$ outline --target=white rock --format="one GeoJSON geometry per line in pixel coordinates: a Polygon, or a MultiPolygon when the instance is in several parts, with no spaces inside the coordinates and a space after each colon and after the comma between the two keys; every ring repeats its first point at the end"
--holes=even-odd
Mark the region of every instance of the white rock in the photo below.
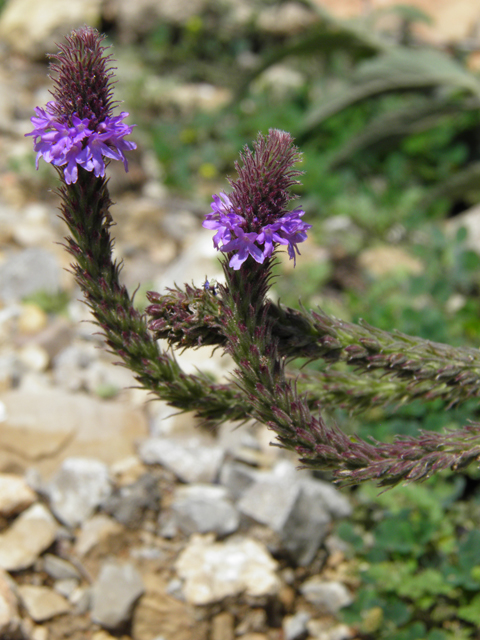
{"type": "Polygon", "coordinates": [[[122,564],[109,561],[103,565],[98,578],[92,589],[92,620],[104,627],[112,629],[116,628],[129,620],[135,603],[145,590],[142,579],[133,564],[128,563],[122,564]]]}
{"type": "Polygon", "coordinates": [[[72,527],[79,525],[90,517],[94,511],[111,493],[111,485],[108,468],[105,464],[94,458],[69,458],[64,461],[60,469],[49,484],[48,491],[52,511],[65,524],[72,527]]]}
{"type": "Polygon", "coordinates": [[[48,587],[31,585],[22,585],[18,587],[19,595],[30,617],[36,622],[40,622],[51,619],[55,616],[68,612],[70,609],[70,605],[66,599],[48,587]]]}
{"type": "Polygon", "coordinates": [[[4,516],[10,516],[23,510],[32,505],[36,500],[36,493],[31,489],[23,478],[12,474],[0,474],[0,514],[4,516]]]}
{"type": "Polygon", "coordinates": [[[247,488],[237,505],[240,511],[259,522],[268,526],[275,531],[280,531],[287,521],[300,491],[294,466],[289,461],[280,461],[271,473],[259,473],[256,481],[247,488]]]}
{"type": "Polygon", "coordinates": [[[200,484],[176,487],[172,508],[176,516],[176,523],[185,534],[214,532],[220,535],[227,535],[237,530],[240,520],[239,514],[232,503],[228,491],[223,487],[200,484]]]}
{"type": "Polygon", "coordinates": [[[251,597],[277,594],[281,584],[276,572],[277,564],[268,552],[265,546],[252,539],[246,538],[231,539],[225,542],[215,543],[213,534],[203,536],[194,534],[189,544],[176,561],[175,567],[180,578],[184,579],[183,593],[188,603],[201,605],[217,602],[228,596],[234,596],[244,592],[251,597]]]}
{"type": "Polygon", "coordinates": [[[140,444],[139,451],[140,457],[145,464],[160,464],[173,472],[181,480],[187,483],[212,483],[217,476],[224,458],[224,453],[223,449],[213,444],[205,445],[201,438],[194,437],[181,440],[170,438],[153,438],[145,440],[140,444]]]}
{"type": "Polygon", "coordinates": [[[27,568],[32,565],[42,552],[50,546],[55,539],[58,528],[57,524],[48,510],[42,504],[34,504],[17,518],[6,532],[0,534],[0,567],[9,571],[16,571],[27,568]]]}
{"type": "Polygon", "coordinates": [[[353,603],[353,597],[343,583],[336,581],[325,581],[319,576],[313,576],[303,583],[300,588],[300,592],[304,595],[305,599],[320,609],[323,613],[327,613],[335,615],[341,608],[348,606],[353,603]]]}

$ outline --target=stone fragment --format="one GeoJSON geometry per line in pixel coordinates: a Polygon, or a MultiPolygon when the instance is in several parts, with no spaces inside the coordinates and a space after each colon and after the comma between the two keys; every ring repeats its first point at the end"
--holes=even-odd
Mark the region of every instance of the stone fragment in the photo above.
{"type": "Polygon", "coordinates": [[[75,550],[79,556],[83,556],[98,545],[112,537],[118,535],[123,531],[123,527],[113,519],[103,514],[94,515],[90,520],[84,522],[76,539],[75,550]]]}
{"type": "Polygon", "coordinates": [[[34,504],[21,514],[5,532],[0,535],[0,567],[8,571],[18,571],[30,567],[44,550],[48,548],[54,542],[58,528],[57,524],[48,510],[41,504],[34,504]]]}
{"type": "MultiPolygon", "coordinates": [[[[53,294],[59,290],[60,282],[60,267],[56,259],[50,252],[40,248],[29,248],[15,254],[0,265],[0,299],[5,302],[18,301],[40,290],[53,294]]],[[[1,19],[6,14],[2,13],[0,19],[0,33],[1,31],[1,19]]]]}
{"type": "Polygon", "coordinates": [[[349,517],[352,513],[352,507],[346,496],[342,494],[339,490],[330,483],[309,477],[304,477],[299,480],[301,486],[305,494],[313,501],[317,500],[320,501],[333,518],[340,518],[349,517]]]}
{"type": "Polygon", "coordinates": [[[37,498],[35,492],[31,489],[23,478],[19,476],[11,474],[0,474],[0,515],[8,517],[22,511],[33,504],[37,498]]]}
{"type": "Polygon", "coordinates": [[[305,566],[311,563],[328,532],[331,519],[328,511],[324,508],[324,504],[306,491],[302,484],[289,515],[280,532],[283,548],[287,550],[299,566],[305,566]]]}
{"type": "Polygon", "coordinates": [[[249,486],[237,504],[238,510],[260,523],[266,525],[276,532],[280,532],[288,519],[300,492],[300,488],[297,482],[293,465],[286,461],[280,461],[272,472],[259,474],[257,481],[249,486]]]}
{"type": "Polygon", "coordinates": [[[66,599],[48,587],[32,585],[20,585],[18,588],[20,598],[30,617],[36,622],[42,622],[50,619],[58,615],[66,613],[70,610],[70,605],[66,599]]]}
{"type": "Polygon", "coordinates": [[[4,570],[0,569],[0,637],[8,637],[8,634],[13,634],[18,628],[20,621],[18,613],[17,599],[13,590],[12,580],[10,577],[4,570]]]}
{"type": "Polygon", "coordinates": [[[105,464],[94,458],[66,458],[59,470],[52,479],[48,487],[51,508],[55,515],[67,526],[74,527],[80,524],[89,518],[95,510],[111,493],[111,485],[108,468],[105,464]]]}
{"type": "Polygon", "coordinates": [[[92,621],[108,629],[114,629],[131,619],[134,605],[144,591],[144,585],[140,575],[132,564],[128,563],[122,564],[109,561],[103,565],[98,578],[92,587],[92,621]]]}
{"type": "Polygon", "coordinates": [[[147,473],[141,476],[137,481],[131,484],[123,486],[114,491],[112,495],[102,504],[102,510],[114,517],[117,521],[126,526],[132,527],[137,526],[147,508],[158,512],[160,497],[157,478],[147,473]]]}
{"type": "Polygon", "coordinates": [[[182,481],[188,483],[212,483],[216,479],[224,457],[224,450],[213,444],[206,444],[199,438],[193,437],[188,439],[178,440],[171,438],[153,438],[145,440],[140,444],[139,451],[140,457],[145,464],[159,464],[169,469],[182,481]]]}
{"type": "Polygon", "coordinates": [[[53,586],[55,591],[66,598],[70,598],[73,593],[74,593],[78,586],[78,580],[74,578],[67,578],[69,579],[56,580],[53,586]]]}
{"type": "Polygon", "coordinates": [[[210,637],[206,621],[200,621],[196,618],[192,607],[168,594],[159,585],[153,589],[149,588],[147,592],[140,600],[134,611],[131,633],[133,640],[170,640],[206,640],[210,637]]]}
{"type": "Polygon", "coordinates": [[[81,579],[80,573],[74,565],[66,560],[55,555],[47,553],[43,557],[43,569],[50,577],[56,580],[74,579],[79,580],[81,579]]]}
{"type": "Polygon", "coordinates": [[[228,489],[235,500],[239,500],[244,493],[256,480],[258,476],[258,472],[248,465],[233,461],[228,461],[223,464],[220,474],[220,483],[228,489]]]}
{"type": "Polygon", "coordinates": [[[282,623],[284,638],[284,640],[303,640],[308,632],[307,629],[307,624],[311,617],[309,613],[304,611],[300,611],[293,615],[284,617],[282,623]]]}
{"type": "Polygon", "coordinates": [[[176,517],[176,523],[185,534],[214,532],[221,536],[227,535],[237,530],[240,520],[239,514],[230,499],[228,491],[223,487],[201,484],[182,486],[176,488],[172,505],[172,509],[176,517]]]}
{"type": "Polygon", "coordinates": [[[213,534],[202,536],[194,533],[189,544],[180,555],[175,565],[179,577],[184,579],[183,594],[189,604],[202,605],[219,601],[228,596],[234,596],[244,592],[251,597],[277,594],[281,584],[275,572],[277,564],[262,544],[250,538],[239,538],[216,543],[213,534]]]}
{"type": "Polygon", "coordinates": [[[2,393],[2,401],[5,407],[5,416],[0,433],[0,469],[17,468],[25,470],[34,465],[43,477],[47,478],[57,472],[63,460],[70,457],[82,456],[95,458],[109,464],[134,454],[134,442],[148,433],[148,424],[144,412],[122,400],[104,401],[78,393],[69,393],[59,388],[45,388],[32,390],[22,387],[2,393]]]}
{"type": "Polygon", "coordinates": [[[340,492],[329,484],[315,479],[310,476],[296,470],[293,464],[285,459],[276,464],[271,472],[257,472],[254,480],[246,489],[237,504],[240,511],[262,524],[266,525],[279,534],[283,546],[300,565],[307,565],[312,561],[320,545],[328,532],[331,517],[344,517],[350,515],[352,510],[350,503],[340,492]]]}
{"type": "Polygon", "coordinates": [[[325,581],[319,576],[313,576],[301,585],[300,591],[307,601],[314,605],[323,613],[331,614],[335,615],[341,608],[348,606],[353,603],[353,597],[343,583],[336,581],[325,581]]]}

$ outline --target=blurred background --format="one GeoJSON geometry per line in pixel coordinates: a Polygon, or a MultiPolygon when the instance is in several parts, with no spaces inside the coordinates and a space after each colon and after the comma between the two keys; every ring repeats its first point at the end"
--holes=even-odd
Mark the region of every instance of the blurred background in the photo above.
{"type": "MultiPolygon", "coordinates": [[[[66,230],[57,216],[56,173],[42,161],[37,172],[29,133],[34,107],[49,101],[48,54],[70,29],[89,23],[105,33],[117,63],[116,97],[129,116],[138,150],[129,154],[129,174],[114,162],[109,166],[117,257],[124,261],[123,279],[132,290],[140,283],[136,304],[144,308],[147,290],[221,277],[210,234],[200,226],[213,194],[225,190],[240,149],[273,126],[291,132],[304,155],[300,202],[313,228],[295,268],[283,255],[274,292],[287,305],[321,306],[329,314],[452,344],[478,347],[480,327],[480,1],[301,0],[0,0],[0,568],[0,594],[6,614],[0,620],[1,638],[125,640],[337,640],[347,639],[440,640],[480,638],[480,476],[476,469],[381,493],[371,484],[340,493],[328,485],[329,476],[295,471],[296,458],[269,446],[272,434],[257,425],[223,425],[214,435],[133,387],[133,378],[104,351],[68,269],[69,259],[61,244],[66,230]],[[223,591],[221,574],[233,553],[256,571],[257,590],[239,574],[235,589],[223,591]],[[203,564],[205,550],[218,555],[216,574],[189,574],[203,564]],[[301,509],[298,500],[308,494],[324,510],[301,509]],[[235,547],[239,539],[257,544],[255,553],[235,547]],[[115,593],[110,610],[104,593],[115,593]]],[[[395,434],[415,435],[421,429],[455,428],[478,418],[478,402],[474,400],[457,408],[438,401],[372,409],[352,416],[339,407],[331,416],[348,432],[391,442],[395,434]]],[[[203,349],[179,357],[188,373],[200,368],[222,380],[232,366],[226,358],[203,349]]]]}

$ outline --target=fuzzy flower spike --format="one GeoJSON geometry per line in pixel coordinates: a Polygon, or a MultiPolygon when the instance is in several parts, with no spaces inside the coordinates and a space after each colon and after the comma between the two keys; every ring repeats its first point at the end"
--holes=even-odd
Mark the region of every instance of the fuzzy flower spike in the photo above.
{"type": "Polygon", "coordinates": [[[302,209],[287,210],[287,205],[293,197],[288,190],[299,181],[295,179],[303,172],[291,168],[302,158],[294,144],[290,134],[279,130],[271,129],[266,137],[259,135],[252,152],[247,146],[240,155],[243,165],[235,164],[238,175],[238,181],[230,181],[233,190],[229,196],[223,193],[213,196],[212,210],[206,217],[202,227],[216,231],[213,241],[217,250],[233,254],[228,265],[237,271],[250,255],[260,265],[267,258],[271,256],[278,245],[286,245],[290,258],[296,261],[296,255],[299,251],[297,245],[307,238],[306,232],[313,226],[305,223],[300,218],[305,214],[302,209]]]}
{"type": "Polygon", "coordinates": [[[88,171],[93,171],[96,177],[105,177],[105,158],[123,161],[126,172],[129,166],[123,151],[137,148],[135,143],[123,139],[132,132],[133,126],[126,125],[123,121],[129,114],[125,112],[113,117],[112,87],[113,81],[113,67],[109,66],[112,60],[110,55],[104,55],[106,47],[102,46],[103,37],[93,28],[85,27],[72,32],[66,39],[66,44],[59,45],[59,53],[50,56],[55,62],[51,64],[51,70],[55,73],[53,99],[43,108],[35,107],[36,117],[30,118],[35,130],[25,135],[34,137],[34,148],[37,153],[36,166],[41,156],[47,162],[59,167],[64,167],[63,172],[67,184],[75,183],[78,178],[78,165],[88,171]]]}

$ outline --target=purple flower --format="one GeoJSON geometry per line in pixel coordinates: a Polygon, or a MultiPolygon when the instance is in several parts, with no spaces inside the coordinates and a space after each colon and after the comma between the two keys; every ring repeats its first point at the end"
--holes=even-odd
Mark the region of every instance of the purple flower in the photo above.
{"type": "Polygon", "coordinates": [[[250,254],[259,264],[272,255],[277,245],[287,245],[290,259],[294,260],[296,266],[296,253],[300,254],[297,244],[303,242],[307,237],[306,231],[313,226],[305,223],[300,218],[306,213],[299,208],[285,214],[273,223],[263,226],[256,225],[259,231],[244,231],[249,223],[240,215],[235,213],[230,198],[225,194],[213,195],[212,211],[207,214],[202,226],[205,228],[217,231],[213,239],[214,247],[223,252],[236,252],[229,264],[234,270],[238,270],[250,254]]]}
{"type": "Polygon", "coordinates": [[[78,164],[88,171],[93,171],[96,177],[105,176],[105,166],[104,157],[123,161],[126,171],[128,171],[128,165],[123,150],[136,149],[136,143],[123,140],[124,136],[130,134],[133,127],[120,122],[130,114],[124,112],[113,118],[107,117],[104,122],[99,123],[95,131],[91,128],[92,124],[88,118],[82,119],[72,114],[72,127],[58,120],[56,116],[52,113],[56,104],[50,101],[45,110],[38,107],[34,109],[39,117],[30,118],[35,129],[26,136],[34,136],[34,148],[37,153],[36,165],[38,170],[38,162],[41,156],[48,163],[58,166],[65,166],[64,174],[67,184],[75,183],[78,178],[78,164]]]}
{"type": "Polygon", "coordinates": [[[292,167],[301,159],[289,133],[272,129],[265,138],[260,133],[252,151],[246,147],[240,155],[243,165],[235,164],[238,174],[238,181],[229,180],[233,190],[229,196],[223,193],[213,196],[212,209],[205,217],[203,227],[216,231],[213,242],[216,249],[223,252],[233,252],[229,265],[237,271],[250,255],[260,264],[273,255],[277,245],[287,245],[289,257],[296,263],[296,254],[300,253],[297,245],[307,239],[307,231],[313,226],[302,222],[303,210],[299,209],[288,211],[286,206],[295,196],[291,195],[290,188],[299,182],[295,178],[302,173],[292,167]]]}
{"type": "Polygon", "coordinates": [[[129,114],[124,111],[117,116],[112,116],[112,68],[108,67],[110,56],[104,54],[105,48],[101,45],[103,38],[96,30],[86,27],[72,32],[66,39],[67,45],[59,45],[60,52],[52,56],[57,62],[50,67],[56,72],[54,100],[49,102],[44,109],[35,107],[36,117],[30,118],[35,130],[25,135],[34,137],[34,148],[37,153],[36,167],[41,156],[48,163],[64,168],[64,176],[67,184],[75,183],[78,178],[78,165],[87,171],[93,171],[96,177],[103,177],[105,173],[105,158],[121,160],[128,172],[128,163],[123,151],[137,148],[134,142],[124,140],[132,131],[133,126],[126,125],[123,121],[129,114]]]}

